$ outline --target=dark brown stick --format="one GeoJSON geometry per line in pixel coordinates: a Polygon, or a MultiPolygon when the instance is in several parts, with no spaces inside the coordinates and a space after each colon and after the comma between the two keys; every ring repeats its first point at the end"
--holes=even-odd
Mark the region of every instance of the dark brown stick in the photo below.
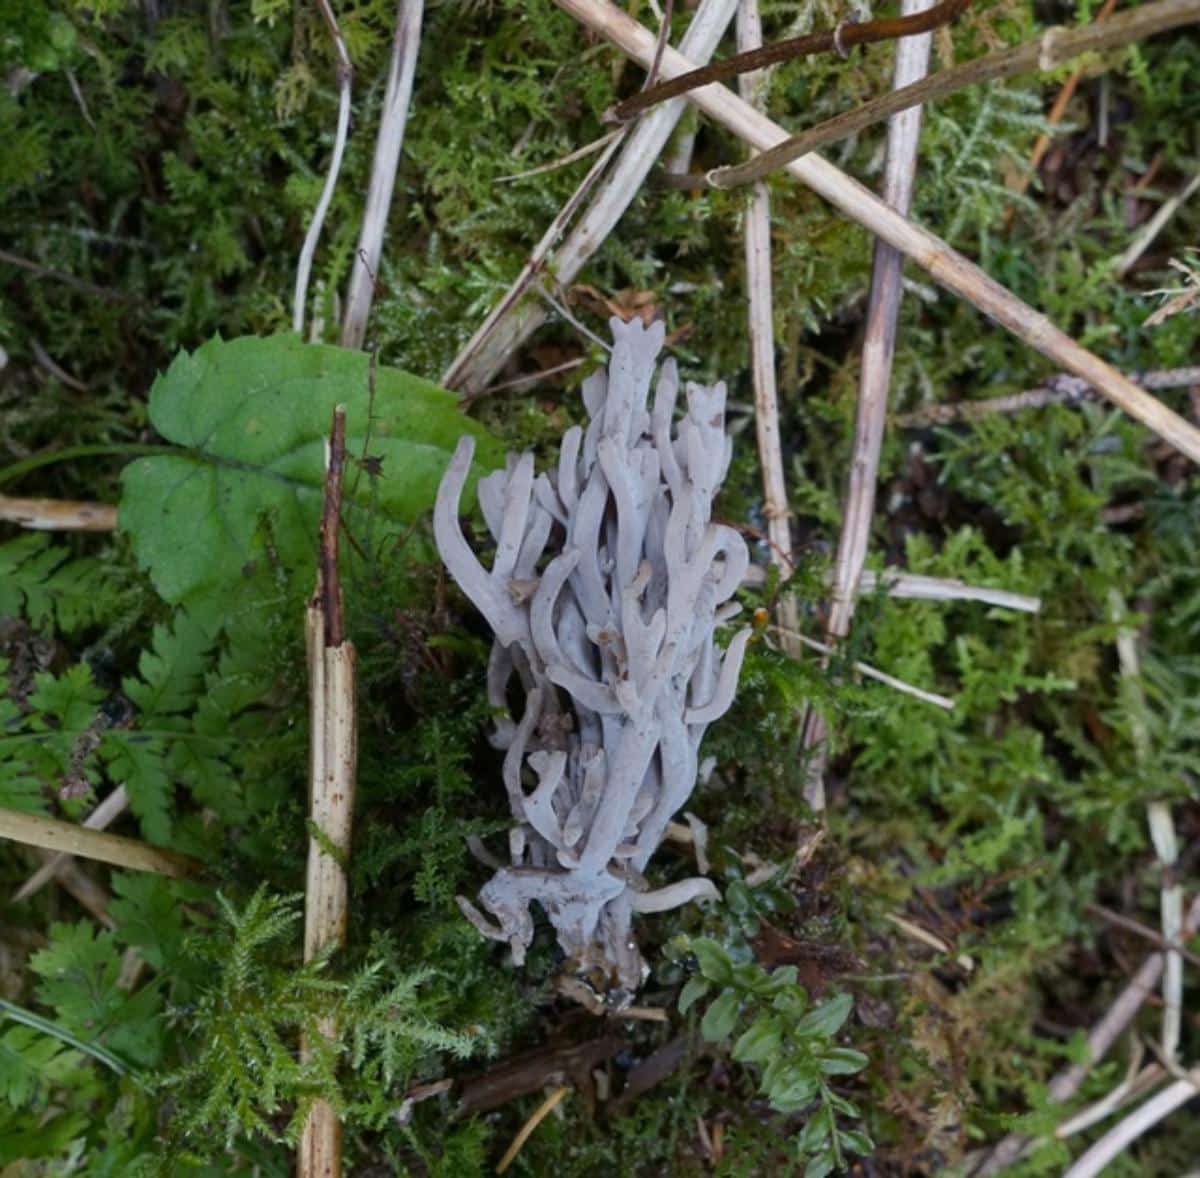
{"type": "Polygon", "coordinates": [[[342,497],[342,484],[345,461],[345,410],[343,406],[336,406],[333,415],[322,514],[320,523],[319,592],[325,627],[325,645],[329,647],[340,646],[344,639],[343,606],[340,580],[338,572],[338,542],[342,497]]]}
{"type": "Polygon", "coordinates": [[[603,116],[607,122],[625,122],[644,109],[703,85],[787,61],[832,51],[845,56],[851,47],[893,40],[929,31],[953,20],[967,8],[970,0],[945,0],[925,12],[906,17],[891,18],[861,23],[841,22],[835,28],[807,34],[738,54],[643,90],[611,108],[603,116]]]}
{"type": "Polygon", "coordinates": [[[1030,41],[942,71],[916,83],[881,96],[787,140],[741,165],[715,169],[699,180],[693,176],[692,185],[730,188],[758,180],[796,159],[916,105],[936,100],[967,86],[994,81],[1037,70],[1046,71],[1084,53],[1120,47],[1200,20],[1200,0],[1161,0],[1157,3],[1139,6],[1092,25],[1080,27],[1054,26],[1030,41]]]}

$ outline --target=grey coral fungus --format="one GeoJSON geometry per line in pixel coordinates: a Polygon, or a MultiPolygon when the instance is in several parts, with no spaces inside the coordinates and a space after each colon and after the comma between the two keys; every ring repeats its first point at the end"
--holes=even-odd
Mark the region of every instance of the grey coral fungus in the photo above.
{"type": "Polygon", "coordinates": [[[646,972],[631,932],[632,913],[657,911],[718,894],[708,879],[694,879],[649,892],[643,874],[672,817],[694,790],[702,734],[731,704],[750,630],[742,630],[723,651],[713,641],[716,627],[740,608],[730,601],[748,566],[747,548],[735,530],[711,520],[712,501],[730,463],[731,443],[724,430],[725,387],[687,384],[687,413],[673,426],[679,381],[674,360],[662,363],[649,412],[647,400],[665,329],[612,319],[614,345],[609,368],[592,373],[581,389],[591,423],[565,432],[556,470],[535,476],[532,454],[510,455],[505,468],[479,481],[479,501],[496,549],[490,572],[480,563],[461,532],[457,513],[473,455],[473,441],[464,436],[442,481],[435,509],[435,533],[442,560],[496,633],[487,676],[490,703],[507,714],[514,674],[524,690],[521,718],[499,720],[494,742],[506,751],[501,772],[516,825],[510,833],[511,866],[499,868],[479,896],[495,923],[460,897],[463,912],[484,935],[508,943],[519,965],[533,937],[532,902],[544,908],[573,967],[612,995],[632,995],[646,972]]]}

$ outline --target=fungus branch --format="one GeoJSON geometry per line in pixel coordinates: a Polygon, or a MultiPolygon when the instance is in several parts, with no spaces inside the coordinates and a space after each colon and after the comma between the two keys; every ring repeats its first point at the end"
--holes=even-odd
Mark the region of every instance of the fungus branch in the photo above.
{"type": "Polygon", "coordinates": [[[643,980],[644,967],[632,938],[632,916],[716,895],[708,880],[688,880],[652,892],[643,876],[650,859],[695,785],[702,734],[730,706],[750,631],[744,629],[722,651],[715,643],[716,626],[737,611],[729,602],[748,568],[748,553],[739,533],[712,520],[712,501],[728,467],[732,447],[724,429],[725,387],[686,386],[687,414],[674,423],[680,381],[672,359],[655,368],[665,328],[614,319],[611,362],[584,381],[583,396],[591,423],[566,431],[555,470],[535,475],[532,455],[510,456],[506,468],[479,481],[479,504],[496,549],[490,570],[480,563],[461,532],[457,512],[474,450],[471,438],[462,439],[440,486],[433,525],[442,560],[497,633],[488,670],[488,699],[504,714],[515,678],[525,699],[519,716],[499,721],[494,743],[506,751],[501,774],[515,823],[509,841],[511,865],[499,868],[479,896],[484,913],[460,897],[461,910],[483,935],[508,944],[519,964],[533,937],[532,902],[544,908],[577,975],[623,1006],[643,980]]]}

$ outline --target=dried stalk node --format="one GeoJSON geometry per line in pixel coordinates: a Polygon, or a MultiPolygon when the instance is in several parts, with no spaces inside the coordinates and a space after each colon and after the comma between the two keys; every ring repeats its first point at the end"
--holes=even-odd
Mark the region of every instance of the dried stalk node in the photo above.
{"type": "Polygon", "coordinates": [[[443,562],[496,632],[488,673],[489,702],[507,713],[511,680],[518,678],[525,699],[520,717],[498,721],[494,743],[506,750],[502,774],[516,824],[510,834],[511,866],[500,868],[479,895],[490,918],[460,897],[462,911],[485,936],[508,943],[519,965],[533,937],[532,903],[545,910],[574,972],[616,1007],[628,1003],[646,974],[631,931],[632,915],[717,896],[712,882],[698,877],[651,892],[643,874],[673,815],[685,804],[697,779],[699,747],[705,728],[730,707],[750,630],[742,630],[723,651],[714,642],[716,626],[739,610],[731,599],[748,567],[748,550],[738,533],[711,520],[712,501],[730,462],[731,443],[724,429],[725,386],[686,385],[687,413],[673,426],[679,383],[674,361],[662,363],[650,409],[646,405],[665,329],[612,319],[612,361],[582,385],[591,424],[566,431],[556,470],[535,476],[532,454],[510,455],[506,468],[481,480],[478,499],[497,549],[490,572],[480,563],[463,536],[457,514],[474,447],[464,437],[442,481],[435,511],[435,534],[443,562]]]}

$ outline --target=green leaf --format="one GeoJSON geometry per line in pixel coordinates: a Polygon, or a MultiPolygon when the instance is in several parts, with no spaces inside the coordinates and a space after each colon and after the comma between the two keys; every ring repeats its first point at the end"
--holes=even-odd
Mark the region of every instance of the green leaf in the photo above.
{"type": "Polygon", "coordinates": [[[853,997],[848,993],[842,993],[816,1007],[794,1025],[793,1033],[800,1038],[828,1038],[837,1032],[845,1022],[853,1007],[853,997]]]}
{"type": "Polygon", "coordinates": [[[797,1149],[805,1153],[812,1153],[827,1139],[834,1125],[827,1106],[822,1105],[808,1119],[796,1140],[797,1149]]]}
{"type": "Polygon", "coordinates": [[[848,1048],[835,1048],[822,1053],[820,1059],[821,1070],[824,1074],[833,1075],[853,1074],[863,1069],[869,1062],[868,1057],[862,1052],[848,1048]]]}
{"type": "Polygon", "coordinates": [[[785,1076],[766,1093],[773,1108],[782,1113],[791,1113],[803,1107],[811,1101],[817,1090],[817,1082],[813,1077],[796,1069],[789,1069],[785,1076]]]}
{"type": "Polygon", "coordinates": [[[692,976],[684,986],[680,994],[678,1003],[680,1014],[686,1014],[696,1001],[705,996],[710,988],[710,983],[701,976],[692,976]]]}
{"type": "Polygon", "coordinates": [[[66,546],[53,543],[48,535],[32,531],[0,546],[0,615],[24,616],[36,630],[55,626],[64,633],[70,633],[105,618],[117,605],[119,593],[109,569],[101,561],[88,557],[74,559],[66,546]]]}
{"type": "Polygon", "coordinates": [[[763,997],[772,998],[797,986],[798,971],[796,966],[788,965],[776,969],[770,975],[765,975],[756,987],[755,992],[763,997]]]}
{"type": "Polygon", "coordinates": [[[176,982],[181,976],[198,973],[193,956],[186,954],[184,949],[187,932],[183,914],[185,900],[202,898],[206,892],[198,885],[146,873],[118,872],[112,876],[113,899],[108,910],[116,924],[116,936],[121,943],[136,948],[152,969],[169,971],[176,982]]]}
{"type": "Polygon", "coordinates": [[[740,998],[736,992],[731,990],[724,992],[716,998],[706,1011],[701,1023],[701,1032],[709,1042],[719,1042],[728,1037],[734,1028],[740,1008],[740,998]]]}
{"type": "Polygon", "coordinates": [[[212,640],[187,613],[181,612],[175,615],[173,630],[161,625],[153,627],[152,649],[142,653],[138,663],[140,678],[126,678],[122,684],[124,693],[145,714],[166,714],[186,711],[194,705],[204,673],[209,665],[212,640]]]}
{"type": "Polygon", "coordinates": [[[756,994],[760,993],[762,984],[767,980],[767,976],[755,962],[744,962],[734,965],[732,972],[731,983],[741,991],[756,994]]]}
{"type": "Polygon", "coordinates": [[[720,986],[729,985],[733,977],[733,967],[727,952],[717,941],[702,937],[692,940],[691,949],[697,959],[701,971],[706,978],[720,986]]]}
{"type": "Polygon", "coordinates": [[[158,1017],[161,1003],[157,990],[149,987],[131,995],[117,985],[122,961],[112,932],[96,930],[88,921],[51,925],[49,945],[32,956],[29,967],[42,979],[37,990],[39,1000],[55,1010],[58,1021],[85,1041],[96,1040],[122,1058],[153,1065],[161,1054],[164,1029],[158,1017]]]}
{"type": "Polygon", "coordinates": [[[732,1057],[739,1062],[762,1063],[769,1059],[779,1050],[782,1040],[782,1035],[777,1017],[765,1012],[758,1016],[748,1029],[739,1037],[732,1050],[732,1057]]]}
{"type": "Polygon", "coordinates": [[[123,473],[119,521],[161,596],[170,603],[189,605],[196,620],[210,632],[237,605],[238,588],[257,571],[281,565],[286,572],[308,571],[315,556],[324,477],[324,453],[335,405],[347,407],[347,453],[357,459],[367,450],[382,463],[379,478],[360,477],[353,463],[346,475],[342,515],[351,529],[363,525],[366,504],[396,527],[412,522],[433,503],[438,482],[461,435],[470,433],[478,439],[477,460],[484,469],[499,462],[499,445],[459,411],[455,395],[409,373],[379,366],[371,400],[368,356],[363,352],[305,343],[290,333],[263,338],[215,339],[191,353],[181,353],[150,390],[150,421],[163,437],[180,447],[179,453],[136,460],[123,473]]]}
{"type": "Polygon", "coordinates": [[[65,1080],[78,1064],[78,1057],[60,1041],[25,1026],[13,1026],[0,1034],[0,1096],[13,1108],[41,1102],[50,1087],[65,1080]]]}
{"type": "Polygon", "coordinates": [[[865,1156],[874,1151],[875,1144],[867,1134],[857,1130],[844,1130],[839,1133],[841,1145],[845,1151],[865,1156]]]}
{"type": "Polygon", "coordinates": [[[831,1151],[825,1151],[810,1160],[804,1171],[804,1178],[826,1178],[837,1166],[831,1151]]]}

